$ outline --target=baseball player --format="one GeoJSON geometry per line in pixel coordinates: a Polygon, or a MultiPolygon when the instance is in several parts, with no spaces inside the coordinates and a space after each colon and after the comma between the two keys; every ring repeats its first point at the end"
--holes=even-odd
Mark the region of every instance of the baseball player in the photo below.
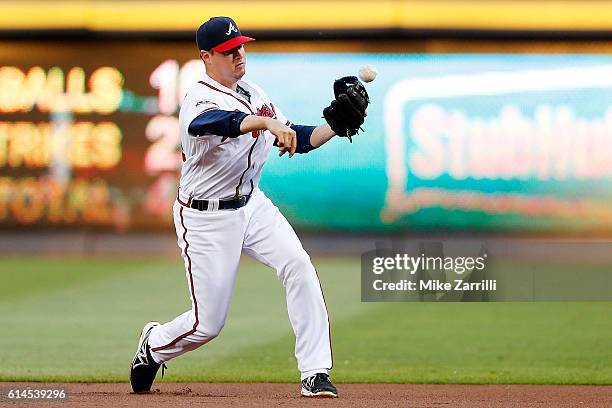
{"type": "Polygon", "coordinates": [[[196,42],[207,74],[189,89],[180,110],[179,119],[183,160],[178,195],[173,208],[178,243],[183,257],[192,305],[191,309],[165,324],[154,322],[146,323],[141,333],[136,354],[131,365],[130,379],[133,392],[149,392],[160,366],[171,359],[205,344],[215,338],[223,328],[232,296],[241,252],[274,269],[285,289],[289,318],[296,337],[295,354],[301,374],[301,395],[309,397],[337,397],[337,391],[327,375],[333,364],[328,314],[317,273],[290,224],[274,205],[258,187],[261,170],[273,146],[279,147],[279,155],[308,152],[319,147],[336,135],[350,137],[356,134],[366,115],[369,98],[362,84],[354,77],[344,77],[334,82],[335,99],[324,110],[325,124],[317,127],[292,124],[259,86],[244,78],[246,59],[243,44],[255,40],[242,35],[235,22],[229,17],[214,17],[202,24],[196,32],[196,42]]]}

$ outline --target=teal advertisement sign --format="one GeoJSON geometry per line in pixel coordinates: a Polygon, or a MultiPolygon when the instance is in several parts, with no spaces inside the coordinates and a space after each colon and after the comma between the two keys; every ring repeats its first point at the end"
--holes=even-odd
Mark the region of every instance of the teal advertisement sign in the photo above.
{"type": "Polygon", "coordinates": [[[362,64],[373,64],[380,73],[375,81],[366,85],[372,101],[363,132],[350,143],[347,139],[335,138],[321,148],[306,155],[296,155],[292,159],[271,157],[264,170],[261,187],[293,222],[300,227],[351,230],[401,231],[415,229],[496,229],[510,231],[612,230],[612,58],[603,56],[419,55],[258,54],[250,57],[248,75],[263,87],[290,120],[302,124],[322,124],[321,110],[333,98],[331,84],[336,77],[356,73],[362,64]]]}

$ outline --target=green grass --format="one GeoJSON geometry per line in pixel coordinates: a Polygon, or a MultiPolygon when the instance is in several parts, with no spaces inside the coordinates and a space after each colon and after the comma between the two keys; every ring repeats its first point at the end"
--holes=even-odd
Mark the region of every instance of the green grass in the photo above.
{"type": "MultiPolygon", "coordinates": [[[[360,303],[359,259],[322,258],[315,261],[323,286],[331,317],[335,365],[332,374],[336,382],[487,383],[612,384],[612,302],[581,303],[360,303]]],[[[0,381],[127,381],[128,368],[141,326],[148,320],[168,321],[189,307],[188,292],[181,261],[177,260],[10,258],[0,260],[0,381]]],[[[164,381],[296,381],[298,374],[293,353],[294,338],[288,321],[282,288],[273,271],[252,261],[244,260],[239,275],[235,295],[226,327],[219,338],[199,349],[170,362],[164,381]]]]}

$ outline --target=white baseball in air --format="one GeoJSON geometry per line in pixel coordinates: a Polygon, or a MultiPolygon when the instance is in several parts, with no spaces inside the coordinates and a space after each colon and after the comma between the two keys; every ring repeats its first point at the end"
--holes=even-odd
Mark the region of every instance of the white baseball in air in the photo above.
{"type": "Polygon", "coordinates": [[[360,68],[358,72],[359,78],[363,81],[367,83],[373,81],[376,77],[378,72],[377,71],[375,67],[369,64],[365,64],[360,67],[360,68]]]}

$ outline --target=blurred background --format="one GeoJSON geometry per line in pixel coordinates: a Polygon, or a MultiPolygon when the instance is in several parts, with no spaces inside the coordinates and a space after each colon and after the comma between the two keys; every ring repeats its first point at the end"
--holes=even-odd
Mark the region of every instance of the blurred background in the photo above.
{"type": "MultiPolygon", "coordinates": [[[[319,272],[333,324],[336,381],[612,384],[610,302],[504,303],[361,303],[359,254],[373,249],[379,240],[458,240],[460,255],[479,253],[484,241],[496,240],[506,273],[541,271],[575,277],[588,270],[600,277],[596,299],[609,299],[612,253],[607,246],[549,246],[548,240],[608,240],[612,233],[612,1],[443,0],[209,1],[23,1],[0,2],[0,330],[0,380],[124,381],[138,331],[150,319],[166,321],[189,308],[189,298],[171,216],[180,164],[177,114],[186,89],[204,72],[194,41],[196,27],[213,15],[233,16],[244,34],[258,38],[247,46],[247,77],[261,85],[292,123],[322,124],[321,111],[333,98],[332,80],[353,73],[365,62],[378,68],[378,78],[367,86],[372,102],[363,132],[352,141],[338,138],[310,154],[279,158],[273,152],[263,170],[261,187],[297,229],[319,272]]],[[[246,259],[242,264],[224,338],[173,362],[169,381],[295,381],[294,339],[283,306],[283,293],[273,271],[246,259]]]]}
{"type": "MultiPolygon", "coordinates": [[[[591,236],[612,233],[612,4],[608,1],[297,1],[90,1],[0,1],[0,228],[11,236],[34,230],[33,240],[52,232],[83,249],[106,234],[173,233],[170,209],[176,193],[180,161],[177,115],[186,89],[204,72],[194,42],[194,29],[211,15],[231,15],[245,33],[258,39],[248,46],[247,76],[262,86],[293,123],[321,124],[321,110],[332,98],[331,84],[336,77],[355,73],[364,62],[376,66],[380,76],[367,87],[373,101],[363,133],[351,144],[338,138],[316,152],[289,160],[272,156],[264,169],[261,187],[301,232],[411,235],[426,232],[591,236]]],[[[9,239],[4,247],[9,251],[31,248],[9,239]]]]}

